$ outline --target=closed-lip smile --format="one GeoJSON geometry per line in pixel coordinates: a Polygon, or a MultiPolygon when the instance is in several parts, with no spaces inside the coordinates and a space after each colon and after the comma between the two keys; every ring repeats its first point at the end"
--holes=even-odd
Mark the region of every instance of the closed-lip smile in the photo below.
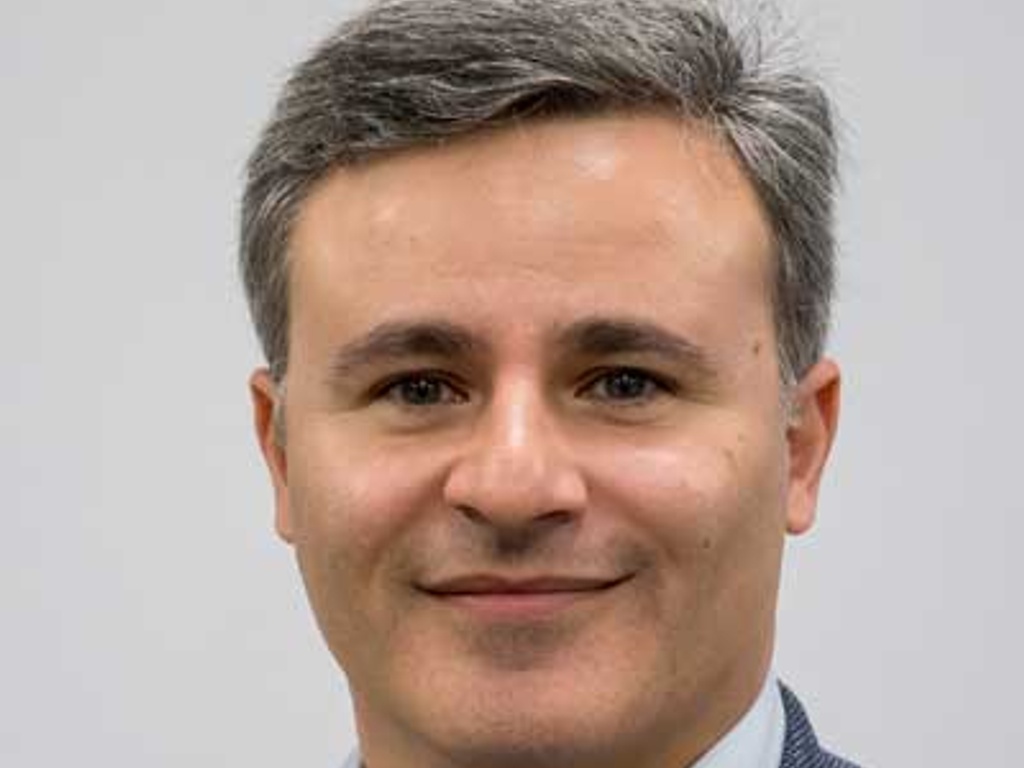
{"type": "Polygon", "coordinates": [[[470,574],[431,582],[422,587],[424,591],[440,596],[448,596],[472,594],[524,594],[595,591],[609,588],[623,582],[627,577],[602,578],[598,577],[546,575],[526,578],[517,578],[486,574],[470,574]]]}
{"type": "Polygon", "coordinates": [[[432,581],[420,587],[421,591],[447,604],[484,619],[501,620],[533,620],[549,618],[575,606],[601,596],[629,579],[631,575],[611,577],[598,577],[567,575],[543,575],[524,578],[482,573],[475,573],[432,581]]]}

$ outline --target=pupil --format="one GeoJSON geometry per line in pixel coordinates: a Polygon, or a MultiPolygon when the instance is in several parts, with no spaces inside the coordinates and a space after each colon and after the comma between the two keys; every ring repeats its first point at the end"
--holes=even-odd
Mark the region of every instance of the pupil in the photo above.
{"type": "Polygon", "coordinates": [[[610,395],[617,398],[636,398],[641,396],[644,392],[645,382],[643,378],[631,372],[621,372],[613,375],[608,384],[610,395]]]}
{"type": "Polygon", "coordinates": [[[408,402],[421,405],[433,403],[437,401],[439,393],[439,388],[437,383],[428,379],[417,379],[407,382],[403,385],[404,397],[408,402]]]}

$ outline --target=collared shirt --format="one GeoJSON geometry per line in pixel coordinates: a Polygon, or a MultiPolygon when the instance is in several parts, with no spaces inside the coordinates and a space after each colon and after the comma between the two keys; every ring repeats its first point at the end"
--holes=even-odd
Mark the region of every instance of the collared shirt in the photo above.
{"type": "Polygon", "coordinates": [[[694,764],[693,768],[779,768],[784,747],[786,726],[784,706],[781,691],[774,674],[769,674],[759,695],[752,706],[734,727],[694,764]]]}
{"type": "MultiPolygon", "coordinates": [[[[693,768],[779,768],[784,745],[786,722],[781,692],[775,674],[769,674],[757,699],[740,721],[694,764],[693,768]]],[[[354,750],[342,768],[362,768],[359,752],[354,750]]]]}

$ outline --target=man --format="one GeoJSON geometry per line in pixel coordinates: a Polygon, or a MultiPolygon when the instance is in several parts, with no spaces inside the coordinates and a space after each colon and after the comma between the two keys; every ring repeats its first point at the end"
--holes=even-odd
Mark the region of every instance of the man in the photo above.
{"type": "Polygon", "coordinates": [[[774,59],[770,42],[750,27],[738,32],[711,4],[677,0],[388,0],[350,20],[295,71],[250,162],[242,221],[242,268],[254,319],[270,365],[251,378],[256,427],[275,490],[277,532],[293,546],[316,618],[351,690],[361,753],[349,762],[375,768],[682,768],[850,766],[820,749],[798,702],[771,674],[775,607],[784,536],[808,530],[838,414],[839,370],[822,354],[832,282],[832,205],[836,150],[827,97],[809,76],[774,59]]]}

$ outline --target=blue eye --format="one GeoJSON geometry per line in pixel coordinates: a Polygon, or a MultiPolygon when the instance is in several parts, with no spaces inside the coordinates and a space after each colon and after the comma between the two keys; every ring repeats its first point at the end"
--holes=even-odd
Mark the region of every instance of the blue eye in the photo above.
{"type": "Polygon", "coordinates": [[[625,404],[648,401],[670,389],[657,378],[641,370],[629,368],[624,368],[608,371],[590,380],[581,392],[591,398],[625,404]]]}
{"type": "Polygon", "coordinates": [[[391,401],[402,406],[423,407],[464,402],[466,398],[449,383],[439,376],[428,374],[415,374],[402,377],[392,381],[380,390],[378,398],[391,401]]]}

